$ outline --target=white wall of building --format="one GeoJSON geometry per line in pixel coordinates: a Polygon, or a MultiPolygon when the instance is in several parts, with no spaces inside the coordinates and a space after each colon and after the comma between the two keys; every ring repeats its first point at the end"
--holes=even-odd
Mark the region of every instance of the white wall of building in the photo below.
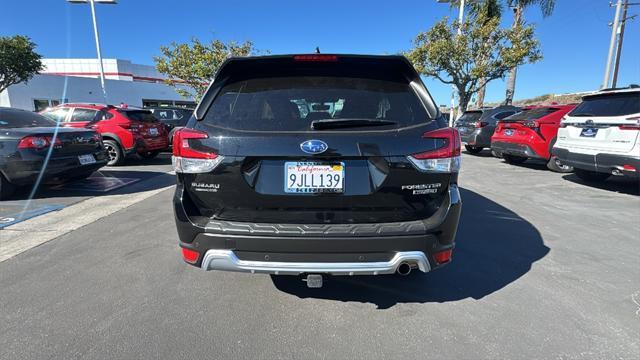
{"type": "MultiPolygon", "coordinates": [[[[135,64],[128,60],[116,59],[103,59],[105,78],[114,80],[137,81],[150,81],[161,82],[167,77],[158,72],[154,66],[139,64],[135,64]]],[[[84,59],[48,58],[41,60],[45,68],[41,73],[44,74],[78,76],[79,77],[98,77],[100,70],[98,59],[84,59]]]]}
{"type": "MultiPolygon", "coordinates": [[[[36,109],[33,101],[46,99],[64,102],[87,102],[104,103],[99,79],[74,76],[65,76],[40,74],[35,76],[27,83],[12,85],[0,95],[0,106],[14,107],[32,111],[36,109]]],[[[186,101],[192,101],[192,99],[186,99],[177,94],[173,88],[161,83],[137,81],[106,80],[106,88],[109,104],[117,105],[121,103],[139,107],[143,105],[143,100],[186,101]]]]}

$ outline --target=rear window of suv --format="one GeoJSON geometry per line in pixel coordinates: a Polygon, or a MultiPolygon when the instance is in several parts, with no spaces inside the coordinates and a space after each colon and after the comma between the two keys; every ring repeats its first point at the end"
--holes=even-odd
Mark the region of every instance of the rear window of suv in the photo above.
{"type": "Polygon", "coordinates": [[[157,121],[156,117],[149,111],[145,110],[130,110],[122,111],[121,109],[120,113],[130,120],[144,122],[153,122],[157,121]]]}
{"type": "Polygon", "coordinates": [[[266,131],[310,131],[312,121],[321,120],[346,119],[359,119],[391,121],[395,124],[379,127],[380,129],[399,128],[424,123],[429,120],[428,114],[409,83],[375,79],[326,76],[293,76],[289,77],[274,77],[250,79],[229,84],[223,87],[206,115],[205,121],[211,125],[239,130],[266,131]]]}
{"type": "Polygon", "coordinates": [[[536,108],[532,109],[523,111],[510,116],[504,119],[504,121],[511,121],[532,120],[536,120],[553,113],[559,110],[558,108],[536,108]]]}
{"type": "Polygon", "coordinates": [[[480,119],[482,115],[482,111],[467,111],[462,114],[462,115],[458,120],[458,122],[465,123],[471,122],[475,122],[480,119]]]}
{"type": "Polygon", "coordinates": [[[598,117],[611,116],[621,116],[640,113],[640,92],[630,92],[626,93],[614,93],[597,95],[585,97],[583,100],[569,115],[578,117],[583,116],[594,116],[598,117]]]}

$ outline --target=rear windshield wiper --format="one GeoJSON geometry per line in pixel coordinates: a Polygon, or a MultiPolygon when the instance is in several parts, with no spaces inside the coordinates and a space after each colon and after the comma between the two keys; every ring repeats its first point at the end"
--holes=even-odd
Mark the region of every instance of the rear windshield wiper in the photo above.
{"type": "Polygon", "coordinates": [[[595,116],[594,114],[590,113],[578,113],[574,114],[571,114],[571,116],[595,116]]]}
{"type": "Polygon", "coordinates": [[[396,124],[396,122],[388,120],[358,119],[359,118],[346,118],[342,119],[325,119],[315,120],[311,122],[311,129],[315,130],[332,129],[341,128],[360,127],[377,126],[392,125],[396,124]]]}

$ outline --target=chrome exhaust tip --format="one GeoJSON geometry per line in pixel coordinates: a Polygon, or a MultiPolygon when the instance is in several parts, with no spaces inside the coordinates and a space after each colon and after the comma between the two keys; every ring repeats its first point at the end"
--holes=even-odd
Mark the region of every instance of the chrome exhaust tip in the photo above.
{"type": "Polygon", "coordinates": [[[411,265],[405,261],[398,266],[397,271],[396,269],[397,274],[404,276],[409,275],[412,269],[411,265]]]}
{"type": "Polygon", "coordinates": [[[614,176],[624,176],[624,173],[621,171],[625,169],[617,166],[612,169],[611,174],[614,176]]]}

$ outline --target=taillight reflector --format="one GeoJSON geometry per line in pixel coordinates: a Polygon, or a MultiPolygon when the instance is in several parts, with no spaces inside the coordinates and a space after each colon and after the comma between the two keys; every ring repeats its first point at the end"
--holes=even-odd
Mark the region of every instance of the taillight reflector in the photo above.
{"type": "Polygon", "coordinates": [[[451,261],[452,254],[452,250],[451,249],[439,252],[433,254],[435,260],[438,264],[442,264],[451,261]]]}
{"type": "Polygon", "coordinates": [[[636,124],[627,124],[619,125],[619,129],[624,130],[640,130],[640,123],[636,124]]]}
{"type": "Polygon", "coordinates": [[[49,147],[53,141],[53,146],[61,146],[62,144],[61,140],[56,137],[54,141],[52,136],[26,136],[21,139],[18,144],[18,149],[33,149],[40,150],[49,147]]]}
{"type": "Polygon", "coordinates": [[[434,150],[429,151],[412,155],[415,159],[423,159],[444,158],[458,156],[461,154],[461,144],[458,130],[450,127],[447,127],[422,134],[424,139],[439,139],[444,140],[444,144],[440,147],[434,150]]]}
{"type": "Polygon", "coordinates": [[[439,147],[435,149],[411,155],[407,157],[417,169],[423,172],[458,172],[460,168],[460,162],[461,146],[460,137],[457,129],[447,127],[428,132],[423,135],[423,138],[433,140],[443,140],[443,144],[439,147]]]}
{"type": "Polygon", "coordinates": [[[199,253],[195,251],[190,249],[182,248],[182,255],[184,260],[189,263],[193,264],[197,262],[199,257],[199,253]]]}
{"type": "Polygon", "coordinates": [[[175,132],[173,139],[173,153],[172,162],[175,171],[179,173],[206,173],[210,172],[217,167],[224,158],[213,151],[207,151],[194,148],[189,140],[208,139],[208,133],[192,129],[184,128],[175,132]]]}
{"type": "Polygon", "coordinates": [[[183,128],[175,132],[173,138],[173,155],[176,156],[201,159],[215,159],[218,155],[213,152],[207,152],[193,149],[190,145],[190,140],[204,139],[208,139],[208,134],[204,132],[192,129],[183,128]]]}

